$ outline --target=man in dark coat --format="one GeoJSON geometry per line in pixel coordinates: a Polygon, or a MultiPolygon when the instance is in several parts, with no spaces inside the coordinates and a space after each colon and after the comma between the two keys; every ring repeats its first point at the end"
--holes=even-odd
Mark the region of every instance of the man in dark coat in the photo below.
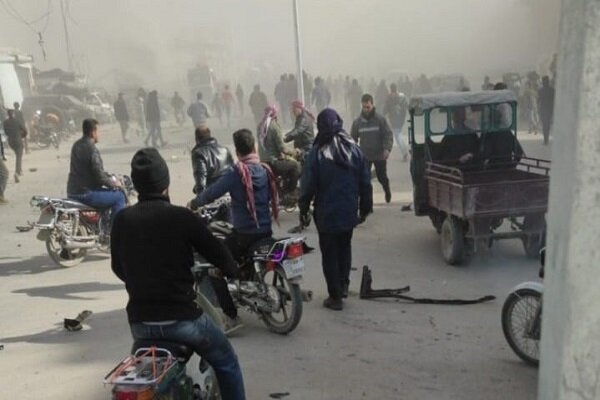
{"type": "Polygon", "coordinates": [[[126,137],[129,126],[129,115],[127,107],[123,97],[123,93],[118,93],[118,99],[115,101],[114,106],[115,119],[119,122],[121,130],[123,142],[126,143],[130,143],[126,137]]]}
{"type": "Polygon", "coordinates": [[[146,147],[151,137],[153,147],[157,147],[157,142],[159,139],[161,143],[161,147],[165,147],[167,143],[162,137],[161,120],[161,115],[160,108],[158,100],[158,94],[156,90],[153,90],[148,96],[145,107],[146,115],[146,120],[148,124],[148,128],[149,132],[148,136],[145,140],[146,147]]]}
{"type": "Polygon", "coordinates": [[[550,86],[550,80],[548,76],[544,76],[542,79],[542,87],[539,91],[538,95],[539,107],[539,113],[542,124],[542,127],[544,139],[544,145],[547,145],[549,141],[549,137],[553,119],[554,102],[555,92],[554,88],[550,86]]]}
{"type": "Polygon", "coordinates": [[[327,108],[320,113],[317,118],[318,133],[312,149],[308,155],[301,185],[302,191],[299,201],[301,225],[306,226],[310,220],[308,216],[310,205],[314,200],[314,217],[319,235],[319,243],[322,255],[322,265],[328,289],[329,296],[324,302],[324,307],[336,310],[342,310],[343,306],[342,298],[347,297],[352,256],[351,243],[354,228],[357,223],[365,220],[368,214],[373,211],[372,190],[367,162],[360,149],[343,129],[343,122],[335,110],[327,108]]]}
{"type": "Polygon", "coordinates": [[[15,117],[14,110],[8,110],[8,119],[3,122],[4,131],[8,139],[9,145],[16,155],[16,163],[14,179],[18,184],[19,180],[19,176],[23,176],[22,167],[22,159],[24,147],[23,143],[23,139],[27,134],[27,130],[15,117]]]}

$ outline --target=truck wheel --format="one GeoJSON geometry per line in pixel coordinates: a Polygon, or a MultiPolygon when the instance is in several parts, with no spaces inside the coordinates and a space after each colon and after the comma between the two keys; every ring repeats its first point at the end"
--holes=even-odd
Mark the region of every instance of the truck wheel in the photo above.
{"type": "Polygon", "coordinates": [[[461,221],[457,218],[449,215],[444,221],[441,228],[441,248],[443,257],[447,264],[452,265],[458,265],[464,262],[465,256],[465,245],[464,230],[461,221]]]}

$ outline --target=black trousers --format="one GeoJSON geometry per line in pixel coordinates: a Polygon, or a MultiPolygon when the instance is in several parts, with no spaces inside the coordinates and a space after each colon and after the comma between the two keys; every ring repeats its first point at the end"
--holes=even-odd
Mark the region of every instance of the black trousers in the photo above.
{"type": "MultiPolygon", "coordinates": [[[[235,232],[225,240],[225,244],[231,252],[235,260],[239,262],[248,252],[251,245],[262,239],[267,238],[272,236],[272,233],[244,234],[235,232]]],[[[228,288],[226,280],[222,278],[211,277],[210,279],[218,301],[224,313],[229,317],[233,319],[237,317],[237,310],[228,288]]]]}
{"type": "Polygon", "coordinates": [[[299,163],[293,160],[277,160],[270,163],[275,176],[281,176],[284,182],[283,186],[283,190],[287,193],[293,192],[297,188],[298,180],[300,176],[301,170],[299,163]]]}
{"type": "Polygon", "coordinates": [[[332,234],[328,233],[319,233],[319,244],[322,256],[322,266],[328,289],[329,296],[334,299],[341,299],[343,286],[349,284],[349,280],[352,258],[351,242],[353,234],[353,230],[332,234]]]}
{"type": "Polygon", "coordinates": [[[550,132],[552,124],[552,117],[549,115],[542,115],[541,118],[542,125],[542,129],[544,140],[544,144],[548,144],[549,140],[550,132]]]}
{"type": "Polygon", "coordinates": [[[375,168],[376,176],[379,182],[382,186],[386,194],[390,189],[389,179],[387,173],[387,160],[379,160],[377,161],[367,161],[367,167],[370,172],[373,164],[374,164],[375,168]]]}
{"type": "Polygon", "coordinates": [[[128,121],[118,121],[120,125],[122,135],[122,139],[125,140],[126,138],[127,132],[129,128],[129,124],[128,121]]]}
{"type": "Polygon", "coordinates": [[[22,162],[23,152],[24,148],[22,143],[17,143],[9,142],[11,149],[15,152],[16,160],[15,173],[19,175],[23,174],[22,173],[22,162]]]}

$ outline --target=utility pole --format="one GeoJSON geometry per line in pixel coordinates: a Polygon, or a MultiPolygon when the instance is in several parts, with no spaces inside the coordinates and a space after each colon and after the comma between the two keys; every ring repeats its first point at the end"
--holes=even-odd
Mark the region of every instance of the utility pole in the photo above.
{"type": "Polygon", "coordinates": [[[299,13],[298,0],[293,0],[294,15],[296,47],[297,74],[298,92],[298,98],[304,103],[305,99],[304,98],[303,67],[302,64],[301,43],[300,38],[299,17],[299,13]]]}
{"type": "Polygon", "coordinates": [[[63,22],[65,37],[66,50],[67,54],[67,58],[69,70],[70,72],[74,72],[73,69],[73,65],[71,53],[69,36],[64,5],[64,0],[60,0],[61,12],[63,22]]]}

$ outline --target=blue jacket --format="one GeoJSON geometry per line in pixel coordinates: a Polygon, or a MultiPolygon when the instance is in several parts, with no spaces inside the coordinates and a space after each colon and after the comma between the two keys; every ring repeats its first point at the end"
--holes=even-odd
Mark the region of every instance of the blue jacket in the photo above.
{"type": "Polygon", "coordinates": [[[272,231],[271,225],[270,202],[271,197],[270,192],[268,174],[261,164],[249,165],[250,172],[252,176],[256,210],[259,225],[258,228],[247,208],[246,195],[242,182],[241,177],[236,167],[223,175],[214,183],[210,185],[199,195],[192,202],[193,206],[197,207],[211,203],[225,194],[229,193],[232,200],[232,210],[233,224],[236,231],[240,233],[268,233],[272,231]]]}
{"type": "Polygon", "coordinates": [[[339,233],[349,231],[356,227],[359,208],[361,215],[366,215],[371,212],[373,207],[372,188],[369,171],[366,166],[366,161],[359,147],[355,145],[352,151],[352,166],[348,169],[324,157],[317,147],[313,147],[308,156],[302,178],[301,189],[301,195],[299,201],[300,212],[304,214],[308,212],[311,203],[314,198],[314,219],[319,233],[339,233]]]}

